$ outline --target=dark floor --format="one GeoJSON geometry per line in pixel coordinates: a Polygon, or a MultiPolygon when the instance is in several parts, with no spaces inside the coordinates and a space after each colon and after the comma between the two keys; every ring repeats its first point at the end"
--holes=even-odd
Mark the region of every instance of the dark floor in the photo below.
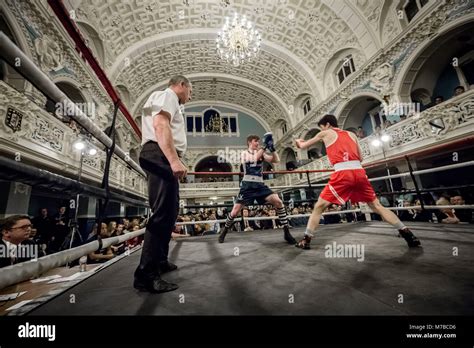
{"type": "MultiPolygon", "coordinates": [[[[413,230],[423,243],[423,249],[409,250],[404,242],[389,225],[379,222],[329,225],[321,228],[310,250],[300,250],[283,242],[281,230],[237,233],[229,234],[226,243],[218,244],[216,236],[194,237],[171,242],[170,259],[179,266],[178,270],[165,275],[164,279],[178,283],[180,288],[173,292],[162,294],[151,294],[135,291],[132,286],[133,273],[140,256],[140,251],[117,262],[31,312],[32,315],[470,315],[474,314],[474,233],[472,225],[452,226],[417,223],[412,225],[413,230]],[[325,245],[333,245],[334,241],[337,245],[352,244],[364,247],[364,260],[360,262],[355,258],[340,258],[326,257],[325,245]],[[75,303],[70,303],[71,294],[75,294],[75,303]],[[453,255],[453,248],[457,248],[458,256],[453,255]]],[[[302,228],[293,230],[294,236],[300,238],[303,232],[302,228]]]]}

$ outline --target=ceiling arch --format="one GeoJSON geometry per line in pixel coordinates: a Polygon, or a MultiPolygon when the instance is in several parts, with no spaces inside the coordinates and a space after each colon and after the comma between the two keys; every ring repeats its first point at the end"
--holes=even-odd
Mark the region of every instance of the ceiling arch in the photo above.
{"type": "MultiPolygon", "coordinates": [[[[245,86],[254,91],[258,94],[252,94],[255,100],[252,104],[253,108],[251,109],[254,113],[260,109],[258,97],[261,96],[265,96],[269,98],[279,111],[279,115],[274,115],[287,119],[292,127],[296,124],[296,120],[292,116],[288,114],[285,103],[279,98],[279,96],[266,87],[247,79],[240,78],[229,74],[212,74],[211,76],[201,73],[196,74],[191,74],[186,76],[193,82],[198,81],[202,83],[206,81],[212,85],[218,81],[223,82],[227,82],[238,88],[238,86],[245,86]]],[[[132,110],[132,114],[140,113],[140,111],[150,94],[154,91],[166,88],[169,79],[167,79],[149,87],[147,90],[142,93],[135,103],[132,110]]],[[[196,96],[195,88],[193,88],[193,94],[192,103],[201,102],[204,100],[208,100],[211,104],[216,101],[232,103],[232,101],[220,99],[211,99],[215,97],[213,94],[196,96]]],[[[270,120],[265,120],[267,125],[270,120]]],[[[239,106],[238,102],[237,104],[232,104],[239,106]]]]}
{"type": "MultiPolygon", "coordinates": [[[[236,109],[240,109],[245,112],[251,111],[250,115],[254,114],[263,119],[265,127],[270,128],[268,124],[273,124],[278,118],[287,118],[287,112],[272,98],[263,92],[254,87],[245,85],[231,80],[219,80],[211,78],[202,78],[190,76],[193,86],[193,94],[192,101],[186,105],[191,106],[199,104],[203,104],[204,100],[214,104],[225,103],[231,105],[236,109]]],[[[136,114],[140,113],[141,108],[150,94],[161,85],[162,89],[168,81],[161,81],[157,87],[148,89],[147,93],[144,93],[134,109],[136,114]]]]}
{"type": "MultiPolygon", "coordinates": [[[[105,50],[105,68],[114,84],[124,84],[135,98],[134,109],[158,81],[165,81],[175,74],[193,75],[197,72],[204,75],[226,74],[235,76],[234,82],[218,81],[226,92],[230,91],[243,97],[243,91],[251,92],[255,101],[245,100],[243,107],[254,108],[258,104],[267,106],[271,112],[257,106],[257,114],[271,117],[267,122],[271,124],[274,116],[268,114],[277,112],[289,119],[293,127],[297,121],[290,117],[288,110],[298,95],[309,91],[316,105],[323,101],[330,93],[324,86],[324,70],[333,55],[349,46],[363,53],[364,62],[380,50],[379,19],[385,0],[268,0],[255,1],[241,0],[171,0],[165,1],[151,0],[131,1],[109,0],[79,0],[66,2],[67,7],[76,11],[78,21],[84,21],[91,25],[103,42],[105,50]],[[262,34],[262,46],[257,58],[237,68],[219,60],[215,45],[215,39],[226,18],[234,14],[245,15],[262,34]],[[258,93],[247,85],[242,81],[252,81],[257,87],[258,93]],[[278,104],[270,106],[270,100],[278,104]]],[[[209,100],[211,88],[202,78],[199,82],[199,97],[209,100]]],[[[221,102],[238,103],[230,94],[219,98],[221,102]]]]}

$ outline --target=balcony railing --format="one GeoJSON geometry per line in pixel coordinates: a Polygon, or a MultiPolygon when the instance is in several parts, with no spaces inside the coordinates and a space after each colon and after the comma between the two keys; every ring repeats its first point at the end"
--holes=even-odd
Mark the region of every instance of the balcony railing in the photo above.
{"type": "MultiPolygon", "coordinates": [[[[0,114],[2,118],[0,125],[0,143],[3,151],[10,154],[17,160],[33,162],[38,167],[71,177],[78,177],[81,169],[81,177],[101,184],[105,162],[105,152],[100,149],[101,145],[96,144],[98,152],[94,157],[84,156],[82,170],[80,164],[81,154],[73,149],[73,143],[79,138],[70,127],[59,120],[22,94],[0,80],[0,114]]],[[[110,178],[111,187],[123,190],[146,198],[146,179],[128,167],[125,163],[114,156],[111,161],[110,178]]]]}
{"type": "MultiPolygon", "coordinates": [[[[389,127],[383,132],[391,137],[388,143],[384,148],[371,145],[377,135],[371,135],[359,141],[363,157],[363,164],[367,165],[384,159],[384,150],[386,159],[414,151],[442,144],[474,134],[474,90],[470,90],[456,97],[421,112],[389,127]],[[436,123],[440,128],[433,127],[430,123],[436,123]]],[[[276,185],[292,185],[303,184],[307,182],[306,174],[290,174],[276,179],[276,185]]],[[[298,170],[310,170],[331,168],[328,159],[324,156],[298,168],[298,170]]],[[[319,181],[328,177],[331,173],[310,173],[310,181],[319,181]]]]}

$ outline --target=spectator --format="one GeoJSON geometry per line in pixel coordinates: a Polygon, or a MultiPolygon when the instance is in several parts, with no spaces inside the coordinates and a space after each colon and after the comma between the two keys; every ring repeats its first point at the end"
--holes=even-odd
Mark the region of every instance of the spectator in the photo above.
{"type": "MultiPolygon", "coordinates": [[[[413,208],[415,209],[408,211],[410,212],[412,221],[425,222],[430,222],[432,218],[430,212],[426,210],[422,210],[421,208],[413,208]]],[[[416,199],[414,203],[414,206],[421,206],[421,204],[420,200],[416,199]]]]}
{"type": "Polygon", "coordinates": [[[63,206],[59,208],[58,213],[54,218],[54,233],[51,237],[51,240],[48,246],[48,254],[52,253],[57,252],[63,249],[63,244],[67,237],[69,232],[69,219],[66,213],[66,207],[63,206]]]}
{"type": "Polygon", "coordinates": [[[465,88],[462,86],[457,86],[456,88],[455,86],[454,93],[454,97],[457,96],[458,96],[465,92],[465,88]]]}
{"type": "MultiPolygon", "coordinates": [[[[340,214],[331,214],[329,215],[324,215],[324,223],[327,224],[334,224],[339,223],[341,222],[341,218],[340,214]]],[[[341,210],[339,209],[341,208],[334,204],[332,204],[327,208],[327,212],[333,212],[341,210]]]]}
{"type": "Polygon", "coordinates": [[[40,215],[36,217],[32,220],[33,225],[37,228],[37,237],[41,244],[45,244],[48,245],[52,238],[54,231],[54,225],[53,220],[48,214],[48,208],[40,208],[40,215]]]}
{"type": "MultiPolygon", "coordinates": [[[[115,257],[111,247],[107,247],[102,249],[98,251],[95,251],[89,254],[88,255],[88,263],[100,263],[105,262],[115,257]]],[[[101,223],[100,236],[102,238],[106,238],[110,237],[110,235],[108,231],[107,224],[103,223],[101,223]]],[[[86,241],[88,242],[99,239],[96,233],[91,239],[91,240],[86,241]]]]}
{"type": "MultiPolygon", "coordinates": [[[[116,244],[111,246],[112,251],[117,255],[122,254],[125,250],[125,246],[126,248],[125,242],[121,242],[123,243],[116,244]]],[[[123,235],[124,233],[124,228],[123,224],[118,224],[115,229],[112,233],[111,235],[112,237],[117,236],[123,235]]]]}
{"type": "Polygon", "coordinates": [[[242,210],[243,218],[243,224],[244,231],[253,231],[253,229],[250,225],[250,221],[247,219],[249,216],[249,211],[248,209],[244,209],[242,210]]]}
{"type": "MultiPolygon", "coordinates": [[[[454,209],[448,208],[442,208],[444,209],[439,209],[440,214],[438,214],[438,221],[440,221],[443,223],[451,224],[455,224],[459,223],[459,219],[455,214],[454,209]]],[[[450,205],[450,202],[446,197],[442,196],[436,203],[436,205],[450,205]]]]}
{"type": "Polygon", "coordinates": [[[380,195],[380,191],[379,191],[375,194],[378,196],[379,200],[382,205],[382,206],[386,207],[390,207],[390,203],[388,199],[385,195],[380,195]]]}
{"type": "Polygon", "coordinates": [[[2,237],[0,244],[0,268],[23,262],[40,257],[38,245],[29,239],[32,226],[30,218],[25,215],[13,215],[0,221],[0,230],[2,237]]]}
{"type": "Polygon", "coordinates": [[[357,131],[356,134],[359,139],[361,139],[365,138],[366,135],[365,132],[361,126],[359,126],[357,131]]]}
{"type": "Polygon", "coordinates": [[[124,230],[124,231],[128,230],[130,222],[130,220],[125,218],[122,221],[123,226],[124,230]]]}
{"type": "MultiPolygon", "coordinates": [[[[458,210],[454,210],[455,215],[459,218],[460,222],[462,222],[473,223],[472,214],[472,210],[470,209],[456,209],[458,210]]],[[[456,195],[452,197],[451,196],[450,203],[453,205],[465,205],[465,201],[461,195],[456,195]]]]}
{"type": "Polygon", "coordinates": [[[115,221],[110,221],[107,228],[109,236],[115,235],[114,234],[117,226],[117,222],[115,221]]]}
{"type": "Polygon", "coordinates": [[[444,102],[444,97],[442,96],[437,96],[435,99],[434,105],[438,105],[444,102]]]}

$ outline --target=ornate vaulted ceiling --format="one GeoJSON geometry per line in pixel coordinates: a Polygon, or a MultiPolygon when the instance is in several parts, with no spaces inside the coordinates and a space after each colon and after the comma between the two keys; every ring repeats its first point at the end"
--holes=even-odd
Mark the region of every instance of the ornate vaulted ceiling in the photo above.
{"type": "Polygon", "coordinates": [[[77,1],[64,1],[69,10],[75,10],[78,25],[95,52],[104,51],[102,62],[113,83],[126,87],[131,97],[130,111],[138,117],[141,105],[154,89],[163,87],[171,75],[179,73],[189,76],[194,84],[194,102],[204,101],[224,102],[252,110],[266,120],[270,126],[279,118],[289,119],[292,125],[297,122],[288,111],[297,96],[303,93],[312,95],[313,103],[321,102],[329,93],[325,87],[324,78],[325,70],[332,58],[345,49],[354,49],[361,53],[357,58],[359,66],[380,49],[380,16],[385,4],[383,0],[171,0],[87,0],[77,1]],[[235,12],[248,18],[262,34],[262,48],[256,59],[236,68],[218,59],[215,47],[215,39],[227,16],[232,16],[235,12]]]}

